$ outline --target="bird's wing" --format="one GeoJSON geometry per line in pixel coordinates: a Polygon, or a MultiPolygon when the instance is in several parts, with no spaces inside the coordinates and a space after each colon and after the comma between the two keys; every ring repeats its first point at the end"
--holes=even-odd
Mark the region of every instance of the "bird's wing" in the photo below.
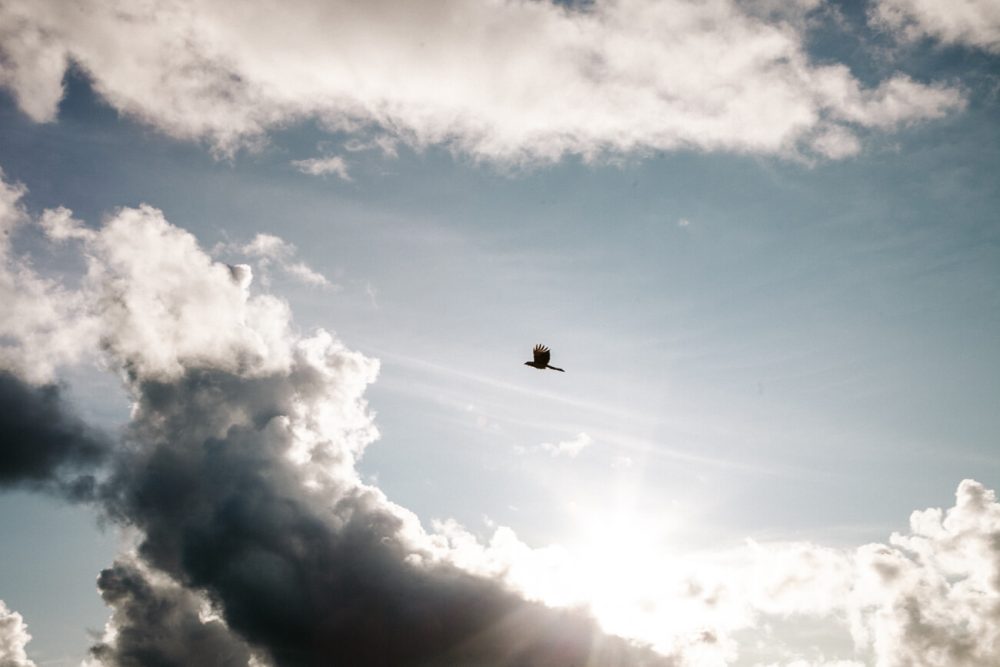
{"type": "Polygon", "coordinates": [[[550,350],[546,347],[539,344],[533,348],[534,363],[543,366],[548,365],[550,358],[550,350]]]}

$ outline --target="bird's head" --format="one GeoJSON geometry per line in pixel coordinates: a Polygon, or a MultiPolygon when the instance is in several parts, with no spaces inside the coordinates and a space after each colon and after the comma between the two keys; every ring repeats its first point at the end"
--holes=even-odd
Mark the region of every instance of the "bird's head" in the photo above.
{"type": "Polygon", "coordinates": [[[529,361],[528,362],[524,362],[524,365],[529,365],[529,366],[533,364],[533,362],[529,361]]]}

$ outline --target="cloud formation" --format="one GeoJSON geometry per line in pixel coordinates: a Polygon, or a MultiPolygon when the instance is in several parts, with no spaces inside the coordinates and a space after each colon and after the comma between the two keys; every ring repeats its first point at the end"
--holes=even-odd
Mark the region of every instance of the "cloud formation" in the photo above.
{"type": "Polygon", "coordinates": [[[27,658],[25,646],[31,639],[31,635],[27,631],[27,627],[21,615],[15,611],[10,610],[2,600],[0,600],[0,667],[36,667],[35,663],[27,658]]]}
{"type": "MultiPolygon", "coordinates": [[[[90,229],[65,212],[40,215],[38,224],[54,242],[77,244],[87,259],[86,277],[71,299],[84,303],[96,339],[84,342],[121,375],[133,404],[129,425],[93,497],[107,517],[138,532],[136,552],[102,573],[97,585],[114,613],[105,637],[91,654],[97,665],[183,664],[195,649],[218,657],[222,664],[247,664],[253,651],[277,665],[378,664],[435,665],[581,664],[590,658],[607,665],[667,665],[669,661],[647,649],[605,633],[582,611],[555,609],[525,598],[501,579],[461,569],[413,515],[358,478],[355,462],[378,434],[362,394],[378,373],[378,363],[348,349],[330,333],[294,334],[287,307],[272,296],[251,294],[247,271],[213,262],[190,235],[167,223],[160,212],[147,206],[117,211],[97,229],[90,229]]],[[[12,384],[12,388],[46,405],[47,393],[12,384]]],[[[46,432],[28,438],[36,447],[46,432]]]]}
{"type": "Polygon", "coordinates": [[[1000,4],[992,0],[962,0],[954,2],[935,2],[931,0],[878,0],[869,11],[873,21],[889,29],[904,39],[911,40],[929,36],[946,44],[957,44],[986,50],[995,53],[1000,53],[1000,4]]]}
{"type": "Polygon", "coordinates": [[[603,0],[571,6],[549,2],[450,0],[416,3],[295,0],[278,9],[263,0],[245,3],[237,15],[226,2],[131,3],[91,0],[67,5],[56,0],[10,0],[0,10],[0,83],[12,91],[22,111],[39,122],[56,118],[66,68],[72,61],[90,78],[97,93],[114,108],[177,138],[207,140],[220,155],[259,144],[272,128],[307,119],[363,138],[390,136],[418,147],[440,144],[475,158],[506,163],[552,161],[569,154],[592,158],[655,150],[689,149],[787,156],[812,155],[839,158],[856,153],[866,131],[889,131],[907,123],[940,117],[963,107],[961,92],[946,85],[917,83],[902,73],[866,87],[842,64],[813,64],[805,50],[806,16],[818,3],[740,3],[733,0],[603,0]]]}
{"type": "MultiPolygon", "coordinates": [[[[359,478],[355,464],[378,434],[363,394],[378,372],[378,362],[350,350],[330,332],[296,333],[287,304],[252,287],[249,269],[213,262],[195,239],[148,206],[116,211],[98,228],[87,227],[62,208],[42,213],[33,223],[4,183],[19,225],[37,224],[53,242],[78,247],[88,264],[84,281],[72,289],[44,279],[8,250],[0,274],[13,284],[43,285],[37,296],[77,305],[59,317],[87,319],[90,335],[73,354],[45,338],[4,337],[11,349],[29,350],[50,369],[89,350],[120,375],[134,404],[129,425],[90,495],[108,518],[137,531],[137,548],[102,573],[97,583],[113,614],[105,637],[93,648],[92,663],[118,665],[186,662],[193,649],[216,656],[221,664],[325,665],[336,659],[355,664],[516,664],[725,665],[746,653],[745,632],[766,636],[771,620],[818,622],[850,643],[844,655],[805,655],[818,664],[871,664],[881,667],[982,667],[1000,662],[1000,506],[994,492],[972,479],[959,484],[953,507],[914,512],[908,533],[854,549],[835,549],[808,542],[759,544],[683,557],[646,549],[618,525],[603,525],[599,549],[590,552],[561,547],[531,548],[502,526],[484,543],[454,522],[439,522],[427,531],[416,516],[359,478]]],[[[45,478],[62,465],[92,461],[88,430],[62,410],[56,390],[24,381],[38,373],[5,357],[2,394],[35,410],[26,442],[52,444],[21,458],[4,456],[4,466],[21,461],[14,479],[45,478]]],[[[20,617],[0,609],[7,645],[23,648],[27,637],[20,617]]],[[[775,639],[773,662],[785,665],[805,656],[775,639]]],[[[3,303],[5,321],[39,305],[16,300],[3,303]]],[[[3,649],[24,663],[23,650],[3,649]]]]}
{"type": "MultiPolygon", "coordinates": [[[[607,628],[641,638],[685,665],[724,665],[736,660],[744,648],[737,639],[748,630],[765,637],[769,619],[820,621],[829,633],[841,632],[852,640],[853,648],[847,655],[831,656],[818,664],[870,664],[880,667],[984,667],[1000,663],[1000,506],[994,491],[971,479],[959,483],[953,506],[913,512],[908,533],[892,535],[887,543],[864,545],[855,549],[835,549],[808,542],[760,544],[752,541],[737,549],[677,557],[631,553],[628,548],[609,554],[618,567],[609,582],[594,588],[594,571],[575,554],[561,549],[530,550],[501,528],[489,545],[483,546],[453,525],[447,533],[453,546],[469,563],[508,562],[500,569],[530,596],[565,604],[585,597],[607,628]]],[[[795,655],[774,637],[772,650],[782,649],[795,655]]]]}

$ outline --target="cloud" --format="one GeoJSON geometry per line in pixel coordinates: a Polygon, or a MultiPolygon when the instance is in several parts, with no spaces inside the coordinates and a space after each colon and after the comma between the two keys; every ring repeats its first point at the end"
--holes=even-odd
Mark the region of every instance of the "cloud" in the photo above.
{"type": "MultiPolygon", "coordinates": [[[[866,131],[891,131],[900,125],[940,117],[964,106],[959,90],[940,84],[919,84],[898,73],[872,88],[862,85],[844,65],[812,63],[805,49],[806,17],[817,3],[759,3],[633,0],[602,0],[570,7],[562,3],[458,0],[418,3],[295,0],[278,10],[263,0],[246,3],[237,16],[224,1],[124,5],[93,0],[67,5],[56,0],[14,0],[0,8],[0,84],[11,90],[24,112],[39,121],[55,119],[67,63],[76,63],[102,98],[120,112],[178,138],[207,141],[219,155],[260,145],[271,129],[312,118],[329,130],[348,132],[350,146],[409,144],[418,147],[440,144],[477,159],[505,163],[548,162],[573,154],[588,159],[655,150],[723,151],[793,157],[802,154],[841,157],[855,153],[866,131]]],[[[301,163],[319,169],[322,163],[306,160],[301,163]]]]}
{"type": "Polygon", "coordinates": [[[27,219],[27,214],[22,205],[21,200],[28,190],[22,183],[10,183],[5,180],[2,169],[0,169],[0,250],[6,253],[9,248],[11,232],[27,219]]]}
{"type": "Polygon", "coordinates": [[[259,376],[194,366],[178,379],[140,379],[130,387],[136,403],[126,449],[107,488],[107,512],[142,531],[138,552],[145,563],[217,601],[225,624],[254,645],[264,647],[278,665],[318,665],[340,660],[352,664],[544,664],[559,655],[570,661],[583,661],[596,643],[604,664],[634,664],[644,653],[598,631],[594,623],[578,613],[555,611],[507,590],[499,581],[466,573],[436,552],[415,517],[358,480],[354,463],[376,434],[361,395],[376,369],[371,361],[348,351],[327,333],[294,342],[293,364],[285,371],[259,376]]]}
{"type": "MultiPolygon", "coordinates": [[[[648,641],[661,652],[675,656],[682,665],[727,664],[735,660],[742,647],[737,637],[768,637],[768,619],[781,618],[788,622],[819,621],[828,634],[838,630],[853,639],[853,652],[810,662],[801,656],[817,650],[805,644],[797,659],[777,654],[769,660],[779,664],[870,664],[880,667],[983,667],[1000,663],[1000,507],[995,492],[972,480],[965,480],[958,486],[954,507],[913,512],[908,534],[893,534],[886,543],[864,545],[855,549],[835,549],[811,543],[750,543],[738,549],[678,557],[634,553],[628,545],[607,555],[618,565],[615,572],[598,575],[570,550],[532,551],[499,528],[493,542],[484,547],[453,529],[452,542],[468,551],[482,551],[469,562],[499,561],[492,571],[502,571],[530,597],[567,604],[587,598],[606,628],[648,641]],[[594,587],[594,576],[609,578],[609,585],[594,587]],[[706,633],[715,639],[710,643],[696,641],[706,633]]],[[[772,637],[771,651],[788,652],[772,637]]]]}
{"type": "Polygon", "coordinates": [[[893,534],[888,545],[869,545],[858,550],[855,555],[859,576],[858,586],[848,611],[856,641],[870,643],[879,664],[909,664],[935,667],[996,664],[1000,659],[1000,510],[995,492],[972,480],[964,480],[957,489],[955,506],[946,510],[934,508],[913,513],[910,519],[910,534],[893,534]]]}
{"type": "Polygon", "coordinates": [[[90,665],[110,667],[159,664],[174,665],[210,664],[220,667],[247,667],[254,655],[250,647],[217,616],[213,615],[209,603],[203,598],[163,576],[148,572],[136,561],[125,559],[100,572],[97,585],[105,602],[113,611],[108,626],[110,631],[104,640],[92,647],[90,665]]]}
{"type": "Polygon", "coordinates": [[[15,611],[9,610],[5,603],[0,599],[0,667],[36,667],[35,663],[27,658],[24,646],[30,641],[31,637],[21,615],[15,611]]]}
{"type": "MultiPolygon", "coordinates": [[[[102,574],[98,584],[114,613],[106,635],[95,647],[94,659],[111,665],[181,660],[194,645],[241,662],[249,648],[276,665],[320,665],[340,660],[354,664],[573,664],[719,665],[733,662],[745,652],[745,633],[766,637],[770,621],[816,622],[851,643],[841,655],[827,655],[820,661],[810,645],[789,648],[778,641],[760,663],[861,661],[881,667],[979,667],[1000,662],[1000,506],[993,491],[970,479],[959,484],[953,507],[914,512],[907,532],[856,549],[836,549],[812,543],[748,543],[738,548],[680,556],[650,548],[622,522],[601,522],[600,548],[580,551],[567,547],[530,548],[509,528],[498,525],[485,543],[454,522],[437,522],[427,531],[416,516],[361,479],[355,464],[379,435],[364,394],[378,374],[378,362],[349,349],[331,332],[298,333],[286,303],[253,287],[249,269],[213,262],[192,237],[146,206],[116,211],[96,230],[75,222],[68,210],[43,214],[37,222],[54,241],[79,250],[87,262],[85,279],[73,289],[20,270],[28,263],[6,252],[2,274],[14,284],[44,282],[42,295],[85,306],[62,317],[85,317],[94,336],[85,347],[122,378],[133,404],[130,421],[91,495],[105,516],[138,532],[136,549],[102,574]]],[[[50,411],[31,421],[32,441],[61,442],[53,456],[21,466],[38,477],[80,459],[67,442],[86,441],[87,429],[64,415],[55,390],[8,379],[10,396],[50,411]]],[[[7,342],[56,368],[70,357],[43,338],[22,340],[11,334],[7,342]]],[[[7,321],[34,304],[3,301],[7,321]]],[[[22,637],[20,617],[3,625],[22,637]]],[[[281,245],[263,238],[261,250],[281,245]]],[[[553,444],[550,454],[573,450],[553,444]]]]}
{"type": "MultiPolygon", "coordinates": [[[[38,275],[29,262],[12,256],[12,242],[20,228],[32,221],[21,201],[28,189],[22,184],[7,182],[0,168],[0,303],[4,304],[5,316],[0,318],[0,367],[13,371],[35,383],[50,381],[56,366],[76,360],[86,345],[94,339],[93,322],[84,314],[84,305],[79,296],[38,275]]],[[[43,223],[58,237],[68,236],[75,223],[64,208],[43,214],[43,223]]]]}
{"type": "Polygon", "coordinates": [[[322,158],[313,158],[293,161],[292,165],[296,167],[300,172],[311,175],[318,176],[323,176],[329,174],[333,174],[346,181],[352,181],[349,173],[346,161],[341,156],[333,156],[322,158]]]}
{"type": "MultiPolygon", "coordinates": [[[[75,243],[87,260],[86,275],[73,298],[87,303],[103,363],[120,375],[133,403],[131,418],[92,497],[106,517],[137,532],[137,550],[101,574],[97,584],[114,613],[104,638],[93,647],[92,662],[109,665],[178,664],[196,651],[213,655],[223,664],[245,664],[250,646],[275,665],[378,664],[581,664],[589,659],[608,665],[668,665],[670,661],[637,644],[607,634],[583,611],[553,608],[526,598],[501,579],[463,569],[415,516],[360,480],[355,463],[378,434],[363,394],[378,373],[378,363],[348,349],[332,333],[295,334],[286,305],[272,297],[252,293],[248,271],[212,261],[191,235],[169,224],[159,211],[145,206],[119,210],[94,231],[72,224],[69,212],[53,214],[43,226],[55,242],[75,243]]],[[[255,241],[264,255],[281,250],[279,242],[262,237],[255,241]]]]}
{"type": "Polygon", "coordinates": [[[593,443],[592,439],[588,434],[581,432],[576,436],[568,440],[555,443],[541,443],[540,448],[554,457],[563,456],[574,458],[585,448],[593,443]]]}
{"type": "Polygon", "coordinates": [[[110,440],[87,426],[64,405],[58,386],[32,387],[7,371],[0,371],[0,431],[3,435],[3,447],[0,459],[0,488],[13,484],[41,487],[59,483],[65,492],[78,496],[84,495],[93,489],[94,479],[89,476],[69,477],[71,473],[96,467],[107,458],[111,447],[110,440]]]}
{"type": "Polygon", "coordinates": [[[244,254],[257,259],[261,269],[266,272],[272,264],[277,266],[297,280],[314,286],[330,288],[334,286],[325,276],[311,268],[303,262],[293,260],[298,250],[294,245],[272,234],[258,233],[250,242],[237,249],[244,254]]]}
{"type": "Polygon", "coordinates": [[[958,2],[944,3],[927,0],[878,0],[869,11],[870,17],[875,24],[887,28],[903,39],[912,40],[930,36],[946,44],[954,44],[983,49],[995,53],[1000,53],[1000,6],[993,0],[962,0],[958,2]]]}

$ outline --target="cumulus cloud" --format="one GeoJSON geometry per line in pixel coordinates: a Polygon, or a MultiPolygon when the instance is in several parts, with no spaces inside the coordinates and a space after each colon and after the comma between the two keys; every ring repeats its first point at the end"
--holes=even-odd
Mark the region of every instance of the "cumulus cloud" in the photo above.
{"type": "Polygon", "coordinates": [[[204,598],[161,575],[150,572],[133,559],[123,559],[101,572],[97,584],[104,602],[113,610],[106,636],[102,641],[91,648],[89,665],[115,667],[161,664],[168,665],[191,665],[208,664],[220,667],[247,667],[255,656],[246,642],[230,630],[218,616],[213,615],[210,604],[204,598]]]}
{"type": "MultiPolygon", "coordinates": [[[[169,224],[155,208],[119,210],[95,230],[76,225],[67,211],[38,222],[54,240],[77,244],[89,263],[77,297],[87,302],[104,363],[119,372],[134,404],[130,420],[103,479],[92,495],[106,517],[138,532],[136,552],[102,573],[97,584],[114,613],[105,636],[92,650],[92,663],[111,665],[186,663],[194,651],[216,656],[220,664],[246,664],[252,650],[276,665],[379,664],[438,665],[581,664],[590,659],[606,665],[667,665],[669,661],[646,648],[604,633],[587,614],[529,600],[501,579],[460,568],[412,514],[360,480],[354,464],[378,434],[363,395],[378,372],[378,363],[346,348],[334,335],[320,330],[306,337],[293,332],[287,307],[272,297],[251,294],[246,271],[211,261],[192,236],[169,224]]],[[[262,239],[262,253],[274,244],[262,239]]]]}
{"type": "Polygon", "coordinates": [[[0,667],[36,667],[35,663],[27,658],[24,646],[30,641],[31,637],[21,615],[15,611],[9,610],[4,601],[0,600],[0,667]]]}
{"type": "Polygon", "coordinates": [[[533,551],[501,532],[485,547],[453,527],[450,532],[453,547],[466,553],[479,551],[469,562],[489,562],[489,556],[517,566],[493,566],[514,580],[530,596],[566,604],[576,595],[587,598],[607,628],[644,639],[685,665],[719,665],[732,663],[742,652],[738,638],[749,629],[758,637],[766,636],[769,618],[817,620],[832,633],[838,628],[853,639],[853,650],[821,660],[801,658],[773,659],[774,664],[873,665],[880,667],[983,667],[1000,663],[1000,507],[995,492],[970,479],[959,484],[954,506],[913,512],[907,534],[893,534],[887,543],[865,545],[855,549],[835,549],[811,543],[750,543],[738,549],[682,557],[635,555],[627,547],[611,554],[618,566],[608,585],[593,587],[594,572],[574,553],[564,550],[533,551]]]}
{"type": "MultiPolygon", "coordinates": [[[[30,262],[12,255],[12,241],[20,227],[31,220],[21,201],[28,189],[22,184],[7,182],[0,168],[0,302],[5,308],[5,316],[0,318],[0,368],[10,369],[34,382],[50,381],[56,366],[76,360],[84,347],[94,339],[93,322],[86,316],[83,302],[78,295],[64,289],[60,285],[37,274],[30,262]]],[[[43,219],[57,236],[69,235],[76,223],[65,209],[45,213],[43,219]]]]}
{"type": "Polygon", "coordinates": [[[343,180],[350,181],[351,179],[346,161],[341,156],[333,156],[322,158],[313,158],[293,161],[292,165],[296,167],[300,172],[311,175],[318,176],[324,176],[330,174],[334,174],[343,180]]]}
{"type": "Polygon", "coordinates": [[[995,53],[1000,53],[1000,4],[992,0],[959,0],[947,3],[930,0],[878,0],[870,10],[870,16],[874,22],[894,32],[903,39],[934,38],[946,44],[956,44],[983,49],[995,53]]]}
{"type": "MultiPolygon", "coordinates": [[[[55,118],[67,62],[76,62],[105,101],[121,112],[179,138],[207,140],[222,155],[262,142],[271,128],[313,118],[326,128],[358,135],[361,147],[373,141],[386,148],[397,139],[419,147],[439,143],[478,159],[503,162],[552,161],[570,153],[590,159],[609,154],[684,149],[791,156],[803,153],[842,157],[858,151],[863,133],[942,116],[964,104],[959,90],[940,84],[918,84],[898,74],[871,88],[860,83],[843,65],[813,63],[805,50],[805,17],[817,3],[740,3],[735,0],[603,0],[571,6],[564,3],[457,0],[417,3],[294,0],[278,9],[263,0],[246,3],[235,15],[227,2],[128,3],[92,0],[67,5],[56,0],[13,0],[0,7],[0,84],[12,90],[22,110],[37,121],[55,118]]],[[[323,169],[323,161],[302,160],[305,169],[323,169]]]]}
{"type": "Polygon", "coordinates": [[[871,645],[879,665],[910,664],[932,667],[959,666],[984,666],[1000,662],[1000,511],[995,492],[972,480],[964,480],[957,489],[955,506],[946,510],[936,508],[914,512],[910,520],[910,534],[893,534],[888,545],[870,545],[859,549],[855,555],[859,586],[852,593],[852,604],[848,609],[856,641],[871,645]]]}

